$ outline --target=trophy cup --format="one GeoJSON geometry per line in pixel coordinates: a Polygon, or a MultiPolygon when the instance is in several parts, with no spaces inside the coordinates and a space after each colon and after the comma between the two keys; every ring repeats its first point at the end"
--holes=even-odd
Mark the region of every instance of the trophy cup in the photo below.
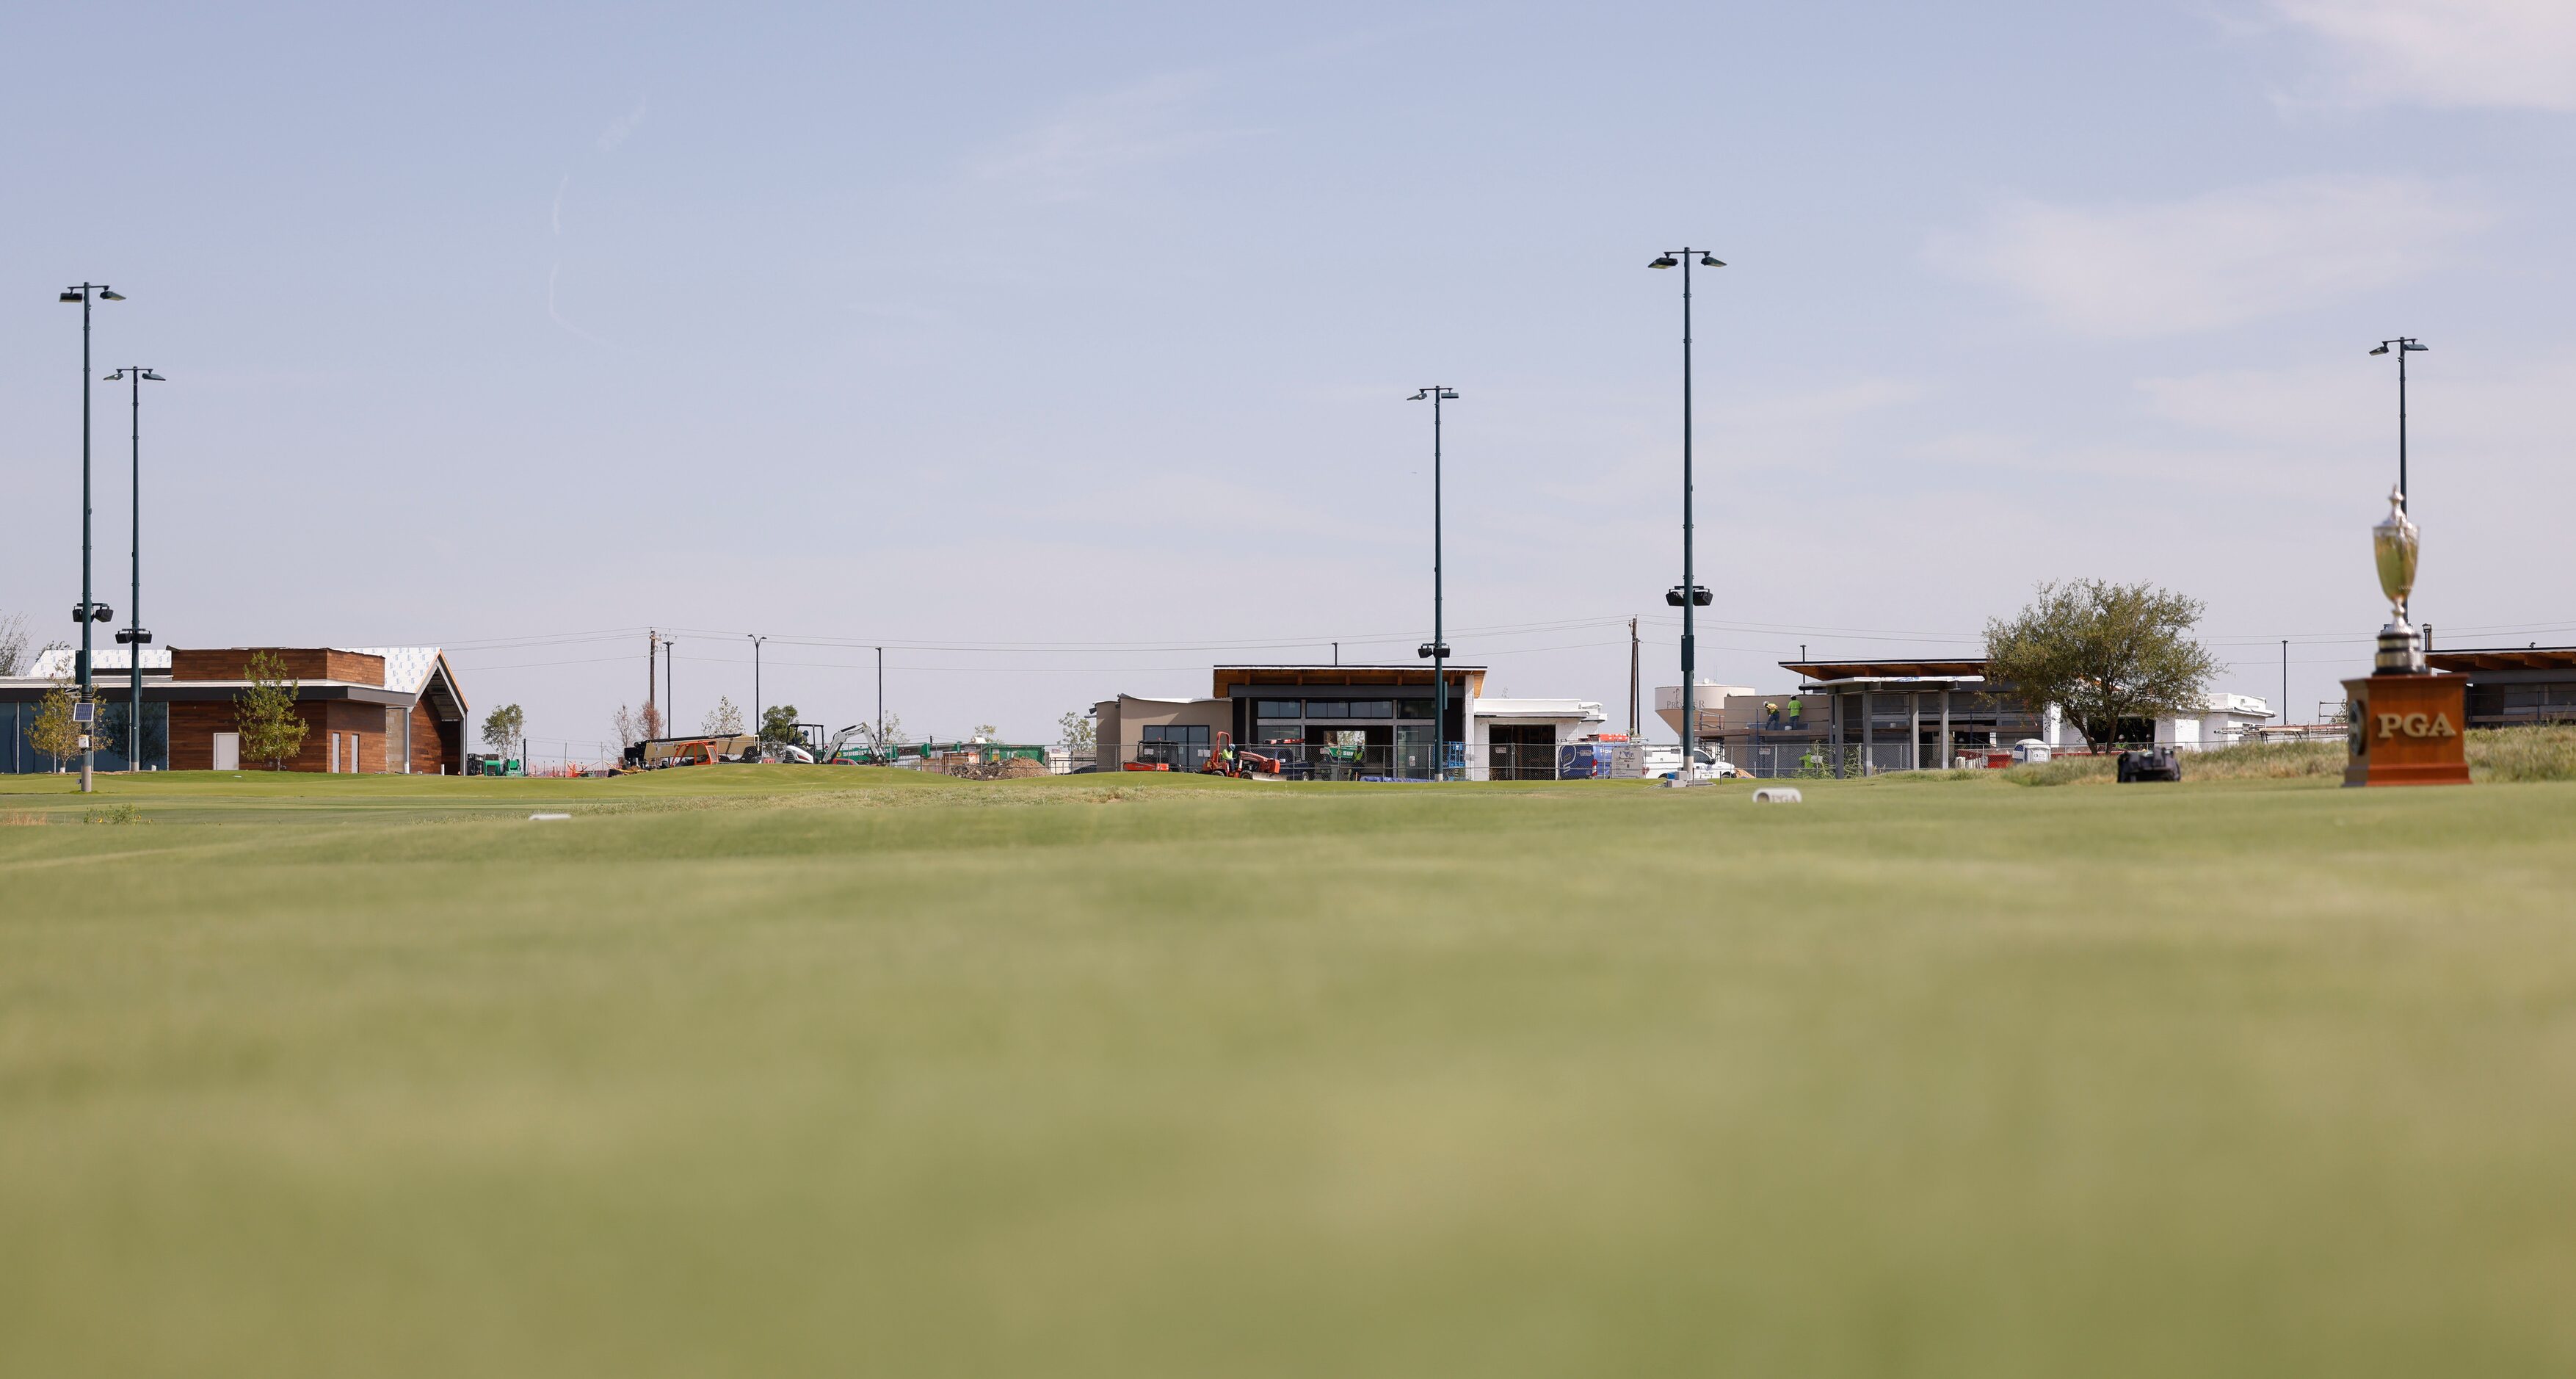
{"type": "Polygon", "coordinates": [[[2401,494],[2392,488],[2389,516],[2372,529],[2375,560],[2381,587],[2390,604],[2391,622],[2380,631],[2374,669],[2377,674],[2422,674],[2428,672],[2419,634],[2405,619],[2419,560],[2420,532],[2407,516],[2401,494]]]}
{"type": "Polygon", "coordinates": [[[2391,621],[2379,632],[2373,673],[2367,678],[2345,680],[2348,749],[2345,785],[2357,786],[2469,784],[2464,751],[2466,676],[2431,670],[2419,634],[2406,617],[2418,566],[2420,534],[2405,512],[2404,496],[2392,489],[2389,516],[2372,530],[2375,561],[2382,590],[2390,605],[2391,621]]]}

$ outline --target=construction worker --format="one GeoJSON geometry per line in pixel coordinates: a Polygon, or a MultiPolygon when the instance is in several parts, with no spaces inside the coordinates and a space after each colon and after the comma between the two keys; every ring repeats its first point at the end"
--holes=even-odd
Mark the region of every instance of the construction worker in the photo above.
{"type": "Polygon", "coordinates": [[[1788,718],[1788,725],[1791,731],[1796,731],[1800,728],[1802,710],[1801,701],[1798,697],[1794,697],[1789,701],[1787,710],[1788,718]]]}
{"type": "Polygon", "coordinates": [[[1781,726],[1781,710],[1778,701],[1765,701],[1764,708],[1768,718],[1767,727],[1777,731],[1781,726]]]}

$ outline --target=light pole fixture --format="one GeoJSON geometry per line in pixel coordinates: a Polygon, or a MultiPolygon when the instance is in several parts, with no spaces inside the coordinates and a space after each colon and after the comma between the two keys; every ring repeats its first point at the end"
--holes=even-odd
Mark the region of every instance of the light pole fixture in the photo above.
{"type": "Polygon", "coordinates": [[[127,628],[117,631],[116,640],[128,647],[131,700],[126,758],[128,772],[141,771],[142,669],[143,647],[153,642],[152,634],[139,623],[139,386],[141,381],[167,381],[161,374],[140,366],[130,366],[107,375],[103,382],[130,381],[132,428],[130,591],[127,628]]]}
{"type": "Polygon", "coordinates": [[[1442,402],[1459,398],[1457,391],[1442,385],[1430,385],[1419,390],[1407,400],[1431,400],[1434,404],[1434,633],[1433,641],[1418,648],[1418,655],[1432,660],[1435,675],[1434,778],[1445,780],[1448,755],[1446,750],[1447,700],[1445,662],[1449,654],[1444,635],[1442,541],[1442,402]]]}
{"type": "MultiPolygon", "coordinates": [[[[2397,490],[2400,510],[2408,508],[2408,465],[2406,379],[2406,355],[2413,352],[2425,352],[2429,347],[2410,337],[2400,337],[2383,341],[2369,352],[2373,357],[2395,352],[2398,360],[2399,442],[2397,490]]],[[[2400,621],[2407,620],[2409,611],[2401,606],[2400,621]]]]}
{"type": "Polygon", "coordinates": [[[1684,610],[1680,649],[1683,707],[1683,765],[1677,781],[1692,781],[1698,778],[1695,643],[1695,609],[1713,602],[1710,592],[1695,581],[1693,506],[1693,443],[1691,289],[1690,273],[1695,257],[1700,267],[1718,268],[1727,266],[1708,252],[1687,248],[1662,252],[1648,266],[1657,269],[1682,268],[1683,460],[1683,582],[1667,592],[1666,602],[1684,610]]]}
{"type": "Polygon", "coordinates": [[[763,731],[765,724],[762,715],[760,680],[760,657],[761,647],[766,638],[759,634],[745,634],[752,643],[755,655],[755,682],[753,730],[756,736],[763,731]]]}
{"type": "MultiPolygon", "coordinates": [[[[82,283],[62,290],[58,302],[83,305],[82,466],[83,515],[82,522],[82,595],[74,615],[81,628],[81,644],[77,652],[76,671],[80,700],[93,703],[92,637],[94,624],[112,618],[113,610],[92,601],[91,405],[90,401],[92,304],[94,300],[124,301],[125,297],[103,284],[82,283]]],[[[94,747],[84,748],[80,790],[85,794],[93,790],[94,747]]]]}
{"type": "MultiPolygon", "coordinates": [[[[665,712],[676,721],[676,702],[672,687],[676,655],[676,640],[666,637],[661,641],[664,652],[664,690],[665,712]]],[[[674,737],[680,736],[673,724],[666,724],[666,733],[674,737]]]]}

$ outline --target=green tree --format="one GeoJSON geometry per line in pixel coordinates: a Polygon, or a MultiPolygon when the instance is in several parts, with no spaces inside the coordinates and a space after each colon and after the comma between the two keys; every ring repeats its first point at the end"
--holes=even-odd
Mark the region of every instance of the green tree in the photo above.
{"type": "Polygon", "coordinates": [[[2011,621],[1991,620],[1986,628],[1987,676],[1990,682],[2008,683],[2031,710],[2055,705],[2097,751],[2117,742],[2121,722],[2187,711],[2199,707],[2218,662],[2191,635],[2205,607],[2200,601],[2144,583],[2125,585],[2086,579],[2038,585],[2036,600],[2011,621]]]}
{"type": "Polygon", "coordinates": [[[54,759],[56,772],[61,771],[68,759],[78,754],[80,731],[73,718],[73,682],[66,676],[54,680],[39,705],[36,716],[27,733],[30,744],[39,752],[54,759]]]}
{"type": "Polygon", "coordinates": [[[994,724],[981,724],[971,730],[970,739],[997,743],[1000,739],[1000,729],[994,724]]]}
{"type": "Polygon", "coordinates": [[[1094,721],[1085,713],[1077,710],[1067,712],[1060,717],[1059,724],[1062,734],[1062,745],[1074,752],[1090,751],[1094,746],[1096,738],[1094,721]]]}
{"type": "Polygon", "coordinates": [[[30,638],[28,618],[25,613],[0,614],[0,676],[13,676],[26,673],[30,638]]]}
{"type": "Polygon", "coordinates": [[[274,771],[282,768],[282,761],[297,754],[309,728],[295,707],[301,684],[286,677],[285,665],[270,652],[256,652],[244,672],[248,685],[235,699],[242,754],[252,760],[267,760],[274,771]]]}
{"type": "Polygon", "coordinates": [[[484,744],[496,754],[505,757],[510,756],[510,750],[519,743],[525,726],[525,717],[521,707],[513,703],[495,708],[485,719],[481,728],[481,738],[484,744]]]}
{"type": "Polygon", "coordinates": [[[798,740],[796,707],[792,705],[773,705],[762,711],[759,736],[762,741],[774,743],[791,743],[798,740]]]}

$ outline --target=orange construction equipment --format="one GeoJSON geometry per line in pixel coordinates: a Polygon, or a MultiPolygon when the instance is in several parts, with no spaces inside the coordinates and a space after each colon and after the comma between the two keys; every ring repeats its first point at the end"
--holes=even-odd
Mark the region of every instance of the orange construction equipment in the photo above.
{"type": "Polygon", "coordinates": [[[1200,769],[1200,773],[1247,779],[1257,773],[1275,777],[1281,775],[1281,763],[1278,758],[1247,751],[1238,751],[1232,746],[1230,733],[1220,732],[1216,735],[1216,744],[1208,760],[1200,769]]]}

